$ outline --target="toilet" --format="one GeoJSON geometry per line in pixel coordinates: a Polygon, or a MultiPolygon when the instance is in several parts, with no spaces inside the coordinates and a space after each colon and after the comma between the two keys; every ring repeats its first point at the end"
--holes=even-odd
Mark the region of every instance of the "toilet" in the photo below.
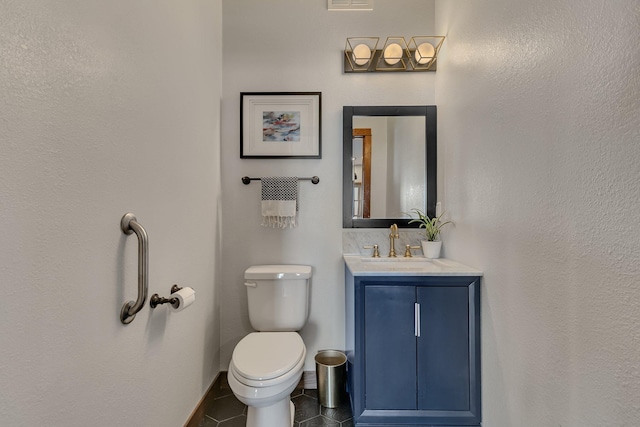
{"type": "Polygon", "coordinates": [[[289,397],[302,378],[306,354],[306,348],[302,339],[297,332],[306,324],[309,311],[309,286],[312,270],[311,266],[297,265],[262,265],[249,267],[245,272],[245,285],[247,292],[250,323],[257,332],[250,333],[239,342],[234,349],[228,372],[228,383],[235,396],[247,406],[247,427],[292,427],[295,409],[289,397]]]}

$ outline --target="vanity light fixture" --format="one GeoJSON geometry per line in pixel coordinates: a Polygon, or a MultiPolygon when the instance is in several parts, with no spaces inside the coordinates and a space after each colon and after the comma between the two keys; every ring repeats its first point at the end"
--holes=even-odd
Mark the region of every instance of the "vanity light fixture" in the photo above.
{"type": "Polygon", "coordinates": [[[445,38],[444,36],[413,36],[407,45],[405,37],[388,37],[382,49],[376,49],[380,38],[374,37],[358,37],[348,38],[345,46],[343,62],[343,72],[348,73],[361,72],[436,71],[436,63],[438,54],[445,38]]]}

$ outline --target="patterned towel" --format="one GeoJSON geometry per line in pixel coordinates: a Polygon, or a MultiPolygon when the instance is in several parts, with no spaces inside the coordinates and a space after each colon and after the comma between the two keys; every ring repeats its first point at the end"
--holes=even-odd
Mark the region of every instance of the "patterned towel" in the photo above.
{"type": "Polygon", "coordinates": [[[296,216],[298,208],[297,198],[298,192],[298,177],[261,177],[262,191],[262,197],[261,208],[263,220],[261,225],[274,228],[279,228],[296,227],[296,216]]]}

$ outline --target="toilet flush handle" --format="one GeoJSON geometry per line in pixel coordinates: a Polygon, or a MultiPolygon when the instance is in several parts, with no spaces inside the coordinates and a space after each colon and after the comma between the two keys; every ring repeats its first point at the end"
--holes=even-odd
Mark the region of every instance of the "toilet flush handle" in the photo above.
{"type": "Polygon", "coordinates": [[[250,287],[256,288],[257,287],[257,283],[253,282],[245,282],[245,286],[250,287]]]}

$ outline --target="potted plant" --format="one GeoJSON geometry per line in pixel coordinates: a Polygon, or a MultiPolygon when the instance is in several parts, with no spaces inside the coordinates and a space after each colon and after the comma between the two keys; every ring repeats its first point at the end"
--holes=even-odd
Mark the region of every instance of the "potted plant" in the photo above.
{"type": "Polygon", "coordinates": [[[418,217],[409,221],[409,223],[420,223],[419,227],[425,229],[424,231],[426,239],[421,242],[422,243],[423,253],[425,257],[434,259],[440,257],[442,242],[439,238],[440,233],[443,226],[452,222],[453,221],[448,221],[442,222],[441,219],[445,212],[443,211],[438,217],[429,218],[422,210],[413,208],[412,211],[414,211],[418,217]]]}

